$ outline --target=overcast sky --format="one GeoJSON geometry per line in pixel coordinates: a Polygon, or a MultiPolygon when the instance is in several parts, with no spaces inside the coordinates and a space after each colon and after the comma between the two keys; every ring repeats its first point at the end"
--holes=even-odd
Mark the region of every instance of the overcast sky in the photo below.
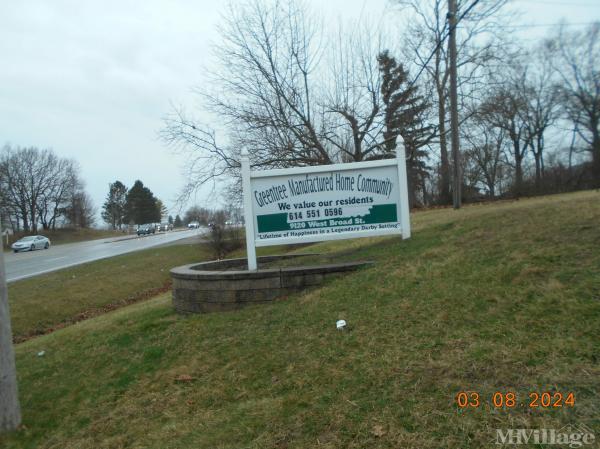
{"type": "MultiPolygon", "coordinates": [[[[114,0],[0,0],[0,144],[53,148],[59,156],[75,158],[79,163],[87,189],[99,209],[108,190],[108,183],[118,179],[130,186],[139,178],[176,213],[173,202],[182,184],[180,169],[185,160],[175,155],[158,140],[157,133],[163,127],[162,119],[171,109],[171,103],[193,109],[197,100],[190,90],[203,84],[203,67],[210,63],[210,44],[218,38],[215,28],[226,2],[217,0],[148,0],[144,1],[114,0]]],[[[600,0],[516,0],[522,24],[536,24],[541,26],[520,28],[520,32],[527,40],[543,36],[551,27],[545,26],[564,19],[572,23],[586,23],[600,19],[600,0]]],[[[367,15],[375,19],[383,17],[389,26],[399,13],[390,11],[387,0],[307,0],[330,21],[356,20],[367,15]]],[[[205,192],[196,197],[202,206],[215,207],[219,204],[205,204],[205,192]]]]}

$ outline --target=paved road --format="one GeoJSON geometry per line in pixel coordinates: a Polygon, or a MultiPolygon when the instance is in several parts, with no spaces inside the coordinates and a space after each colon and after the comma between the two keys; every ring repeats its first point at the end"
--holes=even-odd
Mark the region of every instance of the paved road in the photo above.
{"type": "Polygon", "coordinates": [[[37,250],[32,252],[10,253],[4,254],[8,282],[26,278],[72,266],[100,259],[107,258],[126,253],[169,243],[182,239],[200,235],[207,231],[201,229],[161,233],[149,236],[135,237],[109,238],[76,243],[52,246],[49,250],[37,250]]]}

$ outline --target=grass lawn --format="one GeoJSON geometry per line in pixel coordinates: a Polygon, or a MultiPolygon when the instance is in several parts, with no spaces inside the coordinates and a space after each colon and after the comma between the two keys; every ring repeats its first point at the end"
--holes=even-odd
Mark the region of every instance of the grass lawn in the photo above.
{"type": "Polygon", "coordinates": [[[139,300],[154,296],[171,288],[169,270],[175,266],[190,263],[209,258],[210,252],[204,245],[177,244],[168,246],[154,248],[100,260],[10,283],[8,287],[13,333],[16,341],[20,341],[30,336],[40,334],[139,300]]]}
{"type": "Polygon", "coordinates": [[[417,213],[413,217],[413,238],[407,241],[392,238],[323,243],[301,249],[375,260],[374,266],[333,281],[321,288],[269,305],[228,313],[180,317],[172,312],[169,292],[17,345],[16,351],[24,428],[0,439],[2,448],[422,448],[495,448],[495,428],[560,428],[568,424],[587,426],[600,436],[600,192],[586,192],[506,203],[417,213]],[[529,391],[575,393],[575,407],[529,408],[529,391]],[[478,391],[481,406],[459,410],[454,399],[459,391],[478,391]],[[491,397],[496,392],[516,392],[518,405],[513,408],[494,408],[491,397]],[[348,330],[336,331],[335,320],[346,319],[348,330]]]}

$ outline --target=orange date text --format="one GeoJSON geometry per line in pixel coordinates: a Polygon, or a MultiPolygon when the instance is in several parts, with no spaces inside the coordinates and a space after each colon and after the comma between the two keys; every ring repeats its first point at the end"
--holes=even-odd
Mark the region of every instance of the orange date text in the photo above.
{"type": "Polygon", "coordinates": [[[512,391],[502,392],[498,391],[488,396],[484,396],[475,391],[461,391],[455,397],[455,403],[460,409],[477,408],[486,403],[490,403],[492,407],[500,409],[525,408],[553,409],[565,407],[574,407],[575,403],[575,395],[571,392],[566,393],[558,392],[529,392],[525,394],[518,394],[512,391]]]}

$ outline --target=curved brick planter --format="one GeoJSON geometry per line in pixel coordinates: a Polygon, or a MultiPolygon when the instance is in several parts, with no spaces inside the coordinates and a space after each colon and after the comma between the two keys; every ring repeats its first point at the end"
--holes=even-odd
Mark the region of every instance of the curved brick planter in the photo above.
{"type": "MultiPolygon", "coordinates": [[[[266,303],[291,293],[322,284],[324,280],[339,276],[371,263],[369,262],[357,262],[310,266],[262,269],[252,272],[245,270],[246,259],[229,259],[174,267],[170,272],[173,283],[173,305],[177,312],[184,313],[202,313],[235,310],[250,304],[266,303]]],[[[259,264],[302,256],[264,256],[258,258],[259,264]]]]}

